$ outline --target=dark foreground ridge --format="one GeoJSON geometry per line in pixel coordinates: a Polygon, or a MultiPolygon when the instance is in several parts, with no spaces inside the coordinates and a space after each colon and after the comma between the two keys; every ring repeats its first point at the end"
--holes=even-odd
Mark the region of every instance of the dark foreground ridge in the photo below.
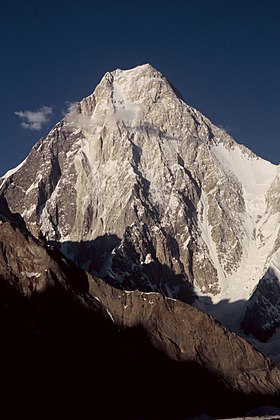
{"type": "Polygon", "coordinates": [[[4,418],[14,418],[18,416],[31,418],[128,419],[184,419],[205,413],[218,418],[238,416],[259,405],[278,405],[280,390],[280,374],[271,361],[266,359],[244,340],[229,332],[211,317],[188,305],[155,293],[127,292],[121,291],[86,273],[67,260],[56,250],[35,239],[2,217],[0,228],[0,272],[1,396],[1,412],[4,418]]]}

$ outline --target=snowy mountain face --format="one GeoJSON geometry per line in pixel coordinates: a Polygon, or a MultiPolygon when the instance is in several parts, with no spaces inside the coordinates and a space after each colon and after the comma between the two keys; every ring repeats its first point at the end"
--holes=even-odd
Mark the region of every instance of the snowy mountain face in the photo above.
{"type": "MultiPolygon", "coordinates": [[[[280,278],[279,190],[280,186],[280,168],[259,158],[243,146],[239,145],[224,131],[214,125],[200,113],[185,103],[166,79],[150,65],[142,65],[131,70],[107,72],[94,92],[71,109],[62,121],[55,125],[46,138],[38,142],[22,165],[2,179],[1,193],[13,213],[19,213],[32,233],[60,246],[61,250],[83,268],[124,289],[137,289],[158,292],[192,303],[195,295],[208,296],[217,306],[211,310],[226,323],[236,316],[219,314],[219,302],[235,302],[249,299],[260,280],[273,271],[276,280],[280,278]]],[[[244,315],[244,306],[238,316],[244,315]]]]}

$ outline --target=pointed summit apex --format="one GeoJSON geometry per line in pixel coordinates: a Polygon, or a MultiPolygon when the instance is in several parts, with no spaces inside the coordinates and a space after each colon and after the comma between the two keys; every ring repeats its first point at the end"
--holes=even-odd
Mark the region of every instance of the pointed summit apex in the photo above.
{"type": "Polygon", "coordinates": [[[134,74],[138,74],[150,76],[158,75],[162,77],[163,77],[161,73],[149,63],[144,63],[146,64],[139,65],[135,67],[128,69],[122,70],[124,69],[116,69],[114,73],[118,74],[123,73],[125,73],[130,74],[128,73],[134,74]]]}
{"type": "MultiPolygon", "coordinates": [[[[163,74],[151,65],[147,63],[130,69],[123,70],[119,68],[105,74],[100,83],[102,87],[102,95],[104,98],[105,90],[110,97],[112,94],[117,101],[126,102],[127,100],[132,103],[141,103],[146,109],[147,101],[157,102],[160,97],[173,97],[173,99],[183,99],[181,94],[178,91],[168,80],[163,74]]],[[[99,87],[97,87],[97,91],[100,91],[99,87]]],[[[168,108],[168,104],[166,102],[166,108],[168,108]]]]}
{"type": "Polygon", "coordinates": [[[164,81],[166,82],[166,79],[160,71],[159,71],[151,65],[149,64],[144,64],[128,69],[119,69],[119,68],[109,73],[113,78],[118,79],[118,78],[125,79],[128,81],[131,80],[138,80],[143,78],[147,80],[152,79],[164,81]]]}
{"type": "Polygon", "coordinates": [[[145,81],[152,80],[160,84],[165,83],[170,89],[170,86],[172,90],[178,98],[184,100],[182,95],[164,75],[157,69],[148,63],[144,63],[146,64],[139,65],[133,68],[125,70],[119,69],[107,74],[111,75],[117,79],[120,78],[124,78],[128,81],[133,81],[143,79],[147,80],[145,81]]]}

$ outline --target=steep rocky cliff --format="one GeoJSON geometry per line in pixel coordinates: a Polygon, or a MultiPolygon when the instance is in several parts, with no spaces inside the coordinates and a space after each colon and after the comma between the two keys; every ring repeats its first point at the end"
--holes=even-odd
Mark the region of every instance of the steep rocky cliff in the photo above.
{"type": "Polygon", "coordinates": [[[280,326],[280,284],[279,279],[271,267],[261,280],[249,300],[243,321],[241,326],[247,334],[253,334],[256,338],[262,342],[266,342],[276,331],[280,326]]]}

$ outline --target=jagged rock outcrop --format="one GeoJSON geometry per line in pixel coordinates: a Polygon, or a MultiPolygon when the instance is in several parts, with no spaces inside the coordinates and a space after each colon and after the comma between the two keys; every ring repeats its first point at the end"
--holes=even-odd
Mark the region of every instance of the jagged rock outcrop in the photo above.
{"type": "Polygon", "coordinates": [[[248,303],[244,318],[242,322],[241,326],[246,334],[253,334],[256,338],[262,342],[265,342],[275,333],[276,329],[280,327],[280,284],[279,279],[271,267],[258,284],[248,303]]]}
{"type": "Polygon", "coordinates": [[[147,333],[149,338],[156,348],[167,354],[171,359],[182,362],[193,361],[219,376],[223,372],[221,376],[224,383],[236,390],[244,392],[245,394],[275,392],[275,385],[280,379],[279,372],[275,370],[273,362],[267,360],[250,345],[247,341],[228,331],[212,317],[191,306],[179,301],[165,297],[157,293],[145,293],[137,291],[129,292],[123,292],[108,285],[101,280],[96,278],[90,280],[89,285],[90,294],[95,297],[105,306],[114,322],[123,328],[141,326],[147,333]]]}
{"type": "Polygon", "coordinates": [[[83,417],[93,412],[100,418],[106,419],[113,415],[125,419],[186,418],[204,412],[218,416],[238,415],[260,403],[276,405],[280,390],[280,373],[274,365],[244,340],[229,332],[210,316],[186,304],[155,293],[145,293],[138,291],[125,292],[115,288],[78,268],[55,249],[34,238],[26,231],[22,232],[17,226],[2,218],[0,229],[0,331],[3,341],[0,354],[3,366],[1,379],[5,385],[3,397],[3,406],[17,400],[19,405],[9,405],[10,414],[16,411],[34,418],[54,411],[59,415],[79,415],[83,417]],[[25,383],[27,377],[30,385],[26,388],[25,383]]]}

